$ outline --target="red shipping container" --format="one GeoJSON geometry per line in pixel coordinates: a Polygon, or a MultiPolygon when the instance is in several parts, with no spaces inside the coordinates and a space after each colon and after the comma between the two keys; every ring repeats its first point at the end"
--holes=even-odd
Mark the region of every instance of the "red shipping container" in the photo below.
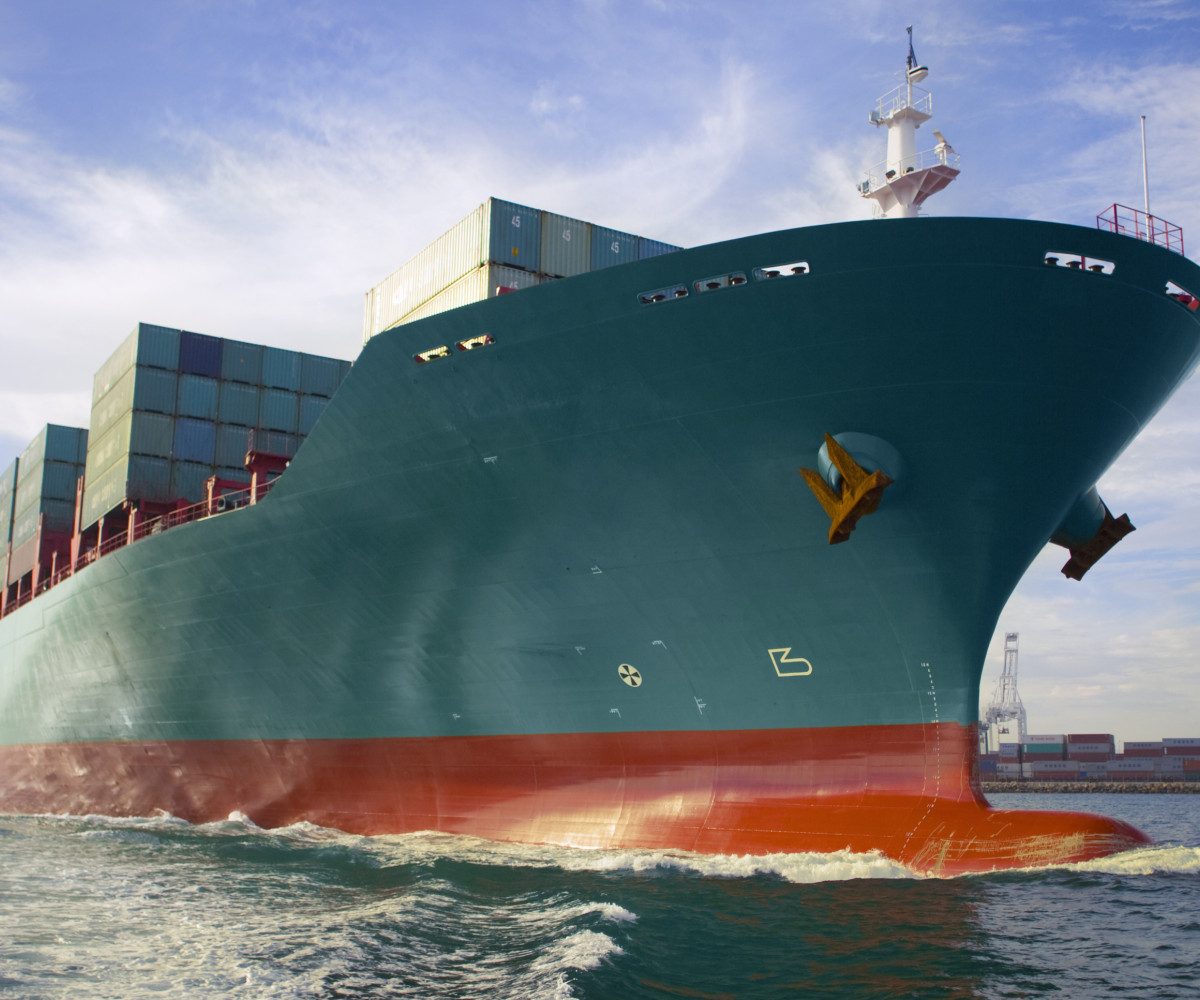
{"type": "Polygon", "coordinates": [[[1164,756],[1162,747],[1142,749],[1140,748],[1130,748],[1127,743],[1124,750],[1124,755],[1126,758],[1135,757],[1142,757],[1159,758],[1164,756]]]}
{"type": "Polygon", "coordinates": [[[1184,745],[1186,746],[1165,746],[1165,755],[1171,756],[1200,757],[1200,746],[1184,745]]]}
{"type": "Polygon", "coordinates": [[[1112,734],[1069,734],[1067,737],[1068,744],[1073,743],[1105,743],[1114,744],[1114,738],[1112,734]]]}
{"type": "Polygon", "coordinates": [[[1186,758],[1183,763],[1183,773],[1200,773],[1200,758],[1186,758]]]}

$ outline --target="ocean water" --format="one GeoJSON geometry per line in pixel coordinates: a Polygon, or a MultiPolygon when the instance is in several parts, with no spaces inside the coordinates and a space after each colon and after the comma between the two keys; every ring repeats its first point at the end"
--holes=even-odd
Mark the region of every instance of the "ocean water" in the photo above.
{"type": "Polygon", "coordinates": [[[1093,810],[1126,819],[1150,833],[1159,844],[1090,864],[949,879],[921,878],[882,857],[850,854],[720,857],[645,851],[592,851],[503,845],[437,834],[364,838],[306,825],[264,831],[242,817],[197,827],[167,816],[144,818],[0,816],[0,994],[26,998],[258,997],[637,998],[1107,997],[1188,998],[1200,997],[1200,795],[994,795],[997,806],[1093,810]]]}

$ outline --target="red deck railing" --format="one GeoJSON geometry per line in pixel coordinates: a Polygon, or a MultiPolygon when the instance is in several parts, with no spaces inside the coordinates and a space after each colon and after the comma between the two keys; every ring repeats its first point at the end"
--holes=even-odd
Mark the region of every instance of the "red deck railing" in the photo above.
{"type": "Polygon", "coordinates": [[[1182,228],[1155,216],[1125,205],[1115,203],[1096,217],[1097,228],[1103,230],[1140,239],[1166,248],[1180,254],[1184,254],[1184,244],[1182,228]]]}
{"type": "Polygon", "coordinates": [[[265,495],[279,478],[275,476],[258,487],[257,497],[252,497],[253,487],[220,495],[211,501],[205,500],[185,506],[135,524],[131,532],[128,527],[119,529],[103,540],[100,545],[81,551],[76,561],[39,580],[37,585],[7,602],[0,617],[5,616],[45,593],[67,578],[85,568],[102,557],[140,540],[188,523],[231,512],[248,506],[265,495]]]}

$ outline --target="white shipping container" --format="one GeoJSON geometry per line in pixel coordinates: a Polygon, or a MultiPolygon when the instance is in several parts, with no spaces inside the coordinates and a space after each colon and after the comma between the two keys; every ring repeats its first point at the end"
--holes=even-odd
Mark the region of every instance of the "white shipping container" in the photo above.
{"type": "Polygon", "coordinates": [[[1200,746],[1200,738],[1196,737],[1190,738],[1164,738],[1162,742],[1164,746],[1186,747],[1200,746]]]}
{"type": "Polygon", "coordinates": [[[410,323],[459,307],[496,297],[500,289],[515,291],[532,287],[548,279],[534,273],[495,264],[485,264],[466,275],[431,299],[397,321],[397,325],[410,323]]]}
{"type": "Polygon", "coordinates": [[[1065,734],[1060,734],[1046,735],[1027,735],[1024,741],[1025,744],[1036,743],[1066,743],[1066,738],[1065,734]]]}
{"type": "Polygon", "coordinates": [[[364,341],[376,333],[396,324],[402,318],[482,264],[502,258],[505,265],[533,272],[538,272],[539,214],[537,210],[490,198],[367,293],[364,318],[364,341]]]}

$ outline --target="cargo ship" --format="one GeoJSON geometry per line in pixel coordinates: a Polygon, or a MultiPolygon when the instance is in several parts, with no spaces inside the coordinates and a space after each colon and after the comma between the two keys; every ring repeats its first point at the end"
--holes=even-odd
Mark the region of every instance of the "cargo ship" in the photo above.
{"type": "MultiPolygon", "coordinates": [[[[198,822],[240,811],[268,828],[302,820],[369,835],[432,829],[505,841],[722,853],[878,851],[923,872],[942,874],[1083,860],[1146,842],[1134,827],[1095,815],[991,810],[978,785],[978,687],[986,647],[1004,602],[1037,553],[1052,538],[1070,551],[1065,574],[1104,586],[1103,555],[1133,527],[1101,502],[1093,484],[1194,368],[1200,353],[1197,267],[1118,205],[1103,228],[984,218],[911,218],[959,169],[948,142],[918,154],[913,133],[933,112],[911,57],[899,88],[877,104],[870,121],[888,131],[888,161],[859,187],[883,218],[781,231],[647,257],[519,289],[375,330],[369,295],[365,347],[282,474],[239,494],[209,493],[194,516],[177,511],[129,521],[108,541],[82,536],[62,565],[0,618],[0,810],[141,815],[161,810],[198,822]]],[[[519,252],[521,233],[492,244],[519,252]]]]}

